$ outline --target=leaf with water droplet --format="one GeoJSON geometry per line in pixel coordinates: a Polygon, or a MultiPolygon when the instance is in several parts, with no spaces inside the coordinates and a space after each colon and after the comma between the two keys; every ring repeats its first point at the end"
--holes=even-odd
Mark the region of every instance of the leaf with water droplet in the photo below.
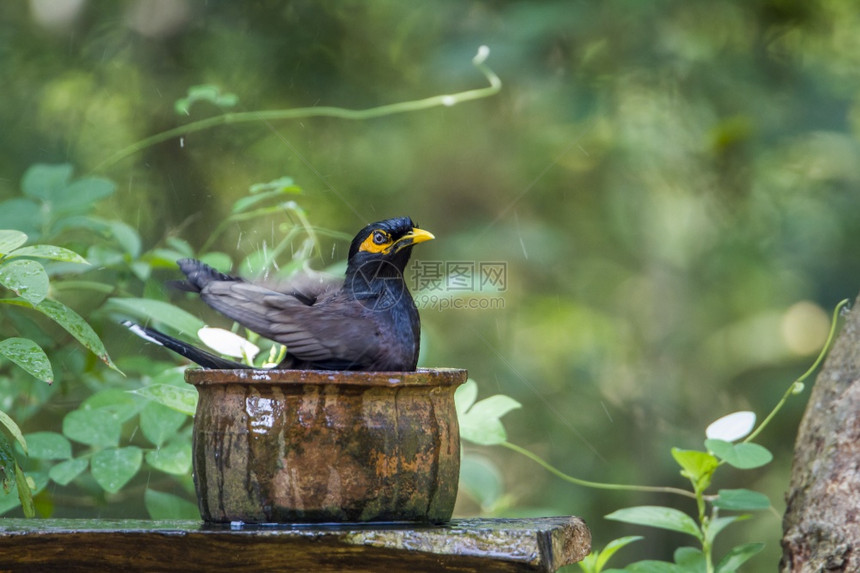
{"type": "Polygon", "coordinates": [[[30,339],[13,337],[0,341],[0,355],[13,362],[35,377],[50,384],[53,382],[53,374],[51,365],[47,356],[40,346],[30,339]]]}
{"type": "Polygon", "coordinates": [[[25,233],[15,230],[0,230],[0,255],[4,255],[9,253],[26,243],[28,237],[25,233]]]}
{"type": "Polygon", "coordinates": [[[51,245],[35,245],[24,247],[16,250],[10,254],[10,258],[29,257],[84,264],[89,264],[84,258],[75,252],[65,248],[51,245]]]}
{"type": "Polygon", "coordinates": [[[28,442],[29,452],[29,457],[36,459],[52,460],[63,459],[70,459],[72,455],[71,444],[67,438],[59,433],[46,431],[27,434],[26,438],[28,442]]]}
{"type": "Polygon", "coordinates": [[[91,460],[91,473],[96,482],[107,492],[116,493],[137,473],[141,466],[143,458],[142,450],[134,445],[121,448],[113,448],[102,450],[94,454],[91,460]]]}
{"type": "Polygon", "coordinates": [[[48,276],[43,266],[39,262],[28,260],[11,260],[0,265],[0,284],[16,293],[20,297],[32,305],[37,305],[43,301],[48,293],[50,285],[48,276]]]}
{"type": "Polygon", "coordinates": [[[178,442],[178,441],[152,451],[147,452],[146,457],[146,462],[154,468],[166,473],[174,475],[186,475],[190,471],[192,463],[192,454],[190,442],[178,442]]]}
{"type": "Polygon", "coordinates": [[[167,440],[176,435],[176,433],[189,417],[186,414],[165,406],[157,402],[152,401],[147,403],[140,413],[140,427],[143,434],[148,440],[158,447],[162,446],[167,440]]]}
{"type": "Polygon", "coordinates": [[[190,416],[195,414],[198,398],[198,394],[193,388],[176,386],[169,384],[152,384],[130,392],[135,394],[157,402],[167,407],[183,413],[190,416]]]}
{"type": "Polygon", "coordinates": [[[123,423],[129,420],[138,414],[144,405],[141,401],[136,399],[127,391],[117,388],[109,388],[97,392],[85,399],[80,408],[84,409],[99,410],[103,409],[113,413],[119,422],[123,423]]]}
{"type": "Polygon", "coordinates": [[[49,477],[55,482],[63,486],[67,485],[86,469],[89,463],[87,459],[70,459],[52,466],[49,472],[49,477]]]}
{"type": "Polygon", "coordinates": [[[122,429],[122,424],[116,412],[106,408],[99,408],[95,409],[79,409],[71,411],[64,417],[62,427],[63,434],[70,439],[83,444],[106,447],[118,445],[122,429]]]}
{"type": "Polygon", "coordinates": [[[83,318],[65,305],[50,299],[45,299],[34,308],[47,315],[61,326],[87,348],[97,356],[111,368],[118,372],[122,373],[112,361],[99,337],[83,318]]]}

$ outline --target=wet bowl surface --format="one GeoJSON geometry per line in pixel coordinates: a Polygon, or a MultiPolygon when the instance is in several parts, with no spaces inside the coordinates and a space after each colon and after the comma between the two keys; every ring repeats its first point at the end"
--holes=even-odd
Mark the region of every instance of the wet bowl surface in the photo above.
{"type": "Polygon", "coordinates": [[[453,396],[456,387],[466,381],[467,371],[456,369],[420,369],[415,372],[343,372],[292,370],[193,370],[186,371],[186,381],[198,388],[199,398],[193,429],[194,480],[202,518],[208,522],[285,523],[360,522],[445,522],[451,517],[456,496],[460,456],[459,430],[453,396]]]}

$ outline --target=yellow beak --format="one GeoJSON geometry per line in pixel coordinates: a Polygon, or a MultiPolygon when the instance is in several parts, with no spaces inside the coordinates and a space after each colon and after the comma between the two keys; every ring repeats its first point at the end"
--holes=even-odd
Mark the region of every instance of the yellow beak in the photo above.
{"type": "Polygon", "coordinates": [[[414,228],[408,233],[396,241],[395,245],[396,251],[398,251],[405,247],[435,239],[435,236],[431,233],[427,231],[416,227],[414,228]]]}

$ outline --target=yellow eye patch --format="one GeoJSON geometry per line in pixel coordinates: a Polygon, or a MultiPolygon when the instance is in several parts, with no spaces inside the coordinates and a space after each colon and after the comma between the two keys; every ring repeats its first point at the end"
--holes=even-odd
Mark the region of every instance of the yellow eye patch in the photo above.
{"type": "Polygon", "coordinates": [[[387,232],[378,229],[373,231],[372,231],[359,247],[359,251],[362,251],[374,253],[385,253],[389,250],[393,243],[390,236],[387,232]]]}

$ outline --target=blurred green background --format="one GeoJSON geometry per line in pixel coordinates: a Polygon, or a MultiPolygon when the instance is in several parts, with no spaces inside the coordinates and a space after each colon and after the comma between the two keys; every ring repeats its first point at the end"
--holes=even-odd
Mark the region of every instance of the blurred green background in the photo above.
{"type": "MultiPolygon", "coordinates": [[[[420,261],[506,263],[507,288],[494,309],[423,310],[424,365],[468,368],[483,396],[506,393],[524,405],[504,418],[511,442],[528,447],[568,473],[596,481],[685,486],[669,453],[670,446],[701,448],[706,424],[731,410],[751,409],[763,416],[814,357],[826,334],[830,309],[839,299],[856,296],[860,279],[860,144],[860,14],[853,0],[565,1],[290,2],[33,0],[0,3],[0,200],[18,196],[22,174],[33,163],[72,163],[78,173],[113,178],[119,190],[96,210],[137,228],[147,250],[178,234],[198,248],[236,200],[256,183],[290,175],[305,192],[295,198],[315,225],[351,235],[368,222],[406,213],[439,239],[414,251],[420,261]],[[159,144],[93,173],[110,154],[159,131],[219,113],[212,104],[197,104],[185,118],[173,106],[193,85],[212,84],[239,97],[238,111],[323,106],[366,108],[487,85],[470,61],[482,43],[491,48],[488,64],[504,81],[502,92],[488,99],[364,121],[316,118],[225,126],[159,144]]],[[[511,451],[469,447],[469,455],[498,469],[504,494],[482,507],[467,495],[458,503],[458,515],[576,514],[587,518],[598,546],[625,533],[648,536],[623,556],[667,558],[680,538],[603,520],[602,516],[626,505],[669,503],[688,510],[683,500],[588,490],[563,483],[511,451]]],[[[727,475],[721,486],[764,490],[781,513],[796,429],[808,393],[796,399],[760,439],[777,457],[763,470],[727,475]]],[[[779,555],[780,517],[765,512],[738,529],[737,539],[767,541],[767,553],[755,562],[774,564],[779,555]]],[[[238,258],[263,244],[277,243],[277,226],[244,225],[214,245],[238,258]]],[[[104,323],[107,348],[115,359],[142,352],[143,343],[104,323]]],[[[343,259],[348,245],[344,240],[324,239],[320,268],[343,259]]],[[[93,507],[93,515],[143,515],[139,500],[128,499],[126,509],[93,507]]],[[[76,404],[55,394],[56,416],[76,404]]],[[[54,515],[77,514],[57,503],[54,515]]]]}

